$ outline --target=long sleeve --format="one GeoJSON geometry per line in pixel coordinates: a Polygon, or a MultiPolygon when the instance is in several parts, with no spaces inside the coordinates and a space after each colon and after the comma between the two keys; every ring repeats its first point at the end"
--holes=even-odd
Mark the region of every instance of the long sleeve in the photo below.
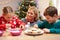
{"type": "Polygon", "coordinates": [[[52,23],[51,24],[46,21],[44,21],[40,24],[39,22],[38,26],[40,28],[46,28],[50,30],[50,33],[56,33],[60,34],[60,20],[56,20],[56,22],[52,23]]]}
{"type": "Polygon", "coordinates": [[[17,26],[20,26],[21,24],[24,25],[25,23],[21,21],[21,20],[16,17],[14,18],[16,18],[17,26]]]}
{"type": "Polygon", "coordinates": [[[4,24],[2,24],[2,20],[0,20],[0,30],[6,30],[6,25],[4,24]]]}
{"type": "Polygon", "coordinates": [[[50,29],[50,33],[55,33],[60,34],[60,20],[57,20],[55,24],[54,23],[54,28],[50,29]]]}
{"type": "Polygon", "coordinates": [[[4,30],[2,31],[6,30],[6,28],[5,24],[1,24],[0,26],[0,30],[4,30]]]}
{"type": "Polygon", "coordinates": [[[50,29],[50,33],[55,33],[60,34],[60,29],[50,29]]]}
{"type": "Polygon", "coordinates": [[[46,23],[47,22],[43,21],[37,24],[39,28],[43,28],[41,29],[45,28],[45,25],[46,23]]]}

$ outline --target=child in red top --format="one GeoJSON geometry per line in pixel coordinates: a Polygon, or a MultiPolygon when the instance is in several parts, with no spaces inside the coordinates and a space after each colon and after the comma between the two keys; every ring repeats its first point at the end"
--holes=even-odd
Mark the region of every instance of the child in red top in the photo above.
{"type": "Polygon", "coordinates": [[[11,7],[7,6],[3,8],[3,13],[1,17],[0,18],[0,30],[7,30],[5,29],[9,27],[14,28],[22,26],[23,29],[24,27],[24,23],[15,16],[13,15],[13,11],[11,7]]]}

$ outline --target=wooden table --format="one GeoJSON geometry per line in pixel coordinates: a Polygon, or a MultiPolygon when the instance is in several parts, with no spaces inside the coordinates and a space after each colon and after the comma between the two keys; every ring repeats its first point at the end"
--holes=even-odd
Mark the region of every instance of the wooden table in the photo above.
{"type": "Polygon", "coordinates": [[[4,34],[1,38],[0,36],[0,40],[60,40],[60,34],[45,34],[37,36],[29,36],[24,34],[24,32],[21,32],[23,33],[19,36],[12,36],[8,34],[10,33],[4,33],[4,34]]]}

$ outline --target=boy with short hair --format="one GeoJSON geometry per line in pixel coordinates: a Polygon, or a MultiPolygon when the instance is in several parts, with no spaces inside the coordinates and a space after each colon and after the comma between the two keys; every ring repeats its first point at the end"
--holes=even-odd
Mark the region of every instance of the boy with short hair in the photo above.
{"type": "Polygon", "coordinates": [[[44,23],[38,23],[38,27],[44,29],[42,30],[46,33],[60,33],[60,20],[58,20],[58,12],[56,8],[52,6],[48,6],[50,7],[47,7],[44,13],[44,15],[46,18],[47,19],[42,22],[44,23]]]}

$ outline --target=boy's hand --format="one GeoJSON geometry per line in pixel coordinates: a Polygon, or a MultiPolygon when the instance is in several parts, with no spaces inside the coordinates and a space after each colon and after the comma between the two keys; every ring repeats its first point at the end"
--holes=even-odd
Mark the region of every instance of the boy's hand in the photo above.
{"type": "Polygon", "coordinates": [[[46,33],[50,33],[50,30],[46,28],[45,28],[42,30],[46,33]]]}

